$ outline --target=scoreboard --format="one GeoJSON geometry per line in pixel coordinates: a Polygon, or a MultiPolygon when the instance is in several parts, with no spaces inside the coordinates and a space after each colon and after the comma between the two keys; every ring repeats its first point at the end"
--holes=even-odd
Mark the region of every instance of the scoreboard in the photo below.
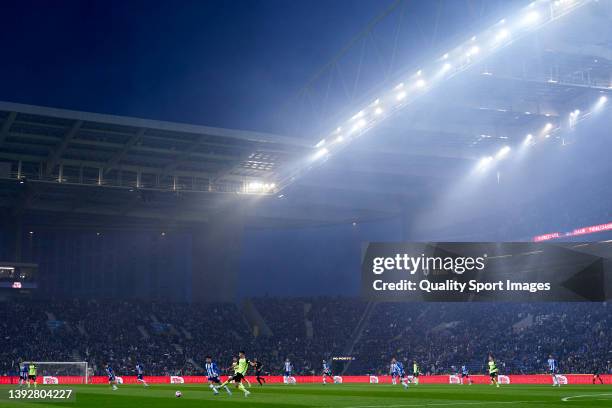
{"type": "Polygon", "coordinates": [[[39,286],[37,284],[38,272],[38,264],[28,263],[20,263],[0,262],[0,289],[5,290],[26,290],[35,289],[39,286]]]}

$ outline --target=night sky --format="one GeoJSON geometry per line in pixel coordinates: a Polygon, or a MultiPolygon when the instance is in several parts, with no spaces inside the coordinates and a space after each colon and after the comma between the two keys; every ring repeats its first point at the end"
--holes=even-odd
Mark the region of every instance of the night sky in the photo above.
{"type": "Polygon", "coordinates": [[[0,36],[3,40],[3,54],[0,70],[3,79],[0,88],[0,100],[38,105],[226,127],[259,130],[274,130],[274,113],[325,63],[373,18],[391,4],[391,0],[343,0],[323,1],[239,0],[181,1],[16,1],[2,4],[3,23],[0,27],[0,36]]]}
{"type": "MultiPolygon", "coordinates": [[[[241,129],[286,133],[299,109],[288,103],[315,73],[337,53],[373,19],[394,4],[396,0],[256,0],[142,1],[21,0],[1,3],[0,8],[3,19],[0,29],[2,44],[0,100],[79,110],[241,129]]],[[[504,13],[514,10],[529,0],[484,0],[480,1],[452,0],[407,0],[405,4],[403,29],[397,39],[399,47],[396,60],[413,67],[437,55],[445,47],[487,25],[504,13]]],[[[393,24],[385,21],[380,32],[374,34],[379,48],[390,50],[395,42],[393,24]]],[[[363,63],[373,65],[381,62],[370,54],[363,63]]],[[[329,110],[332,116],[347,107],[342,104],[329,110]]],[[[356,66],[354,59],[342,62],[356,66]]]]}

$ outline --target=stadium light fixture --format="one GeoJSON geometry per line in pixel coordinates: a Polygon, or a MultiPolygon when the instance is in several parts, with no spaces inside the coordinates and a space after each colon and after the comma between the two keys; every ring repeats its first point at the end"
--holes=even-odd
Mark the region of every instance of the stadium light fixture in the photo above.
{"type": "Polygon", "coordinates": [[[364,116],[364,111],[362,110],[360,111],[351,118],[351,120],[355,120],[364,116]]]}
{"type": "Polygon", "coordinates": [[[274,183],[264,183],[260,181],[254,181],[246,184],[245,189],[246,193],[255,193],[259,194],[264,193],[268,193],[272,191],[276,188],[276,184],[274,183]]]}
{"type": "Polygon", "coordinates": [[[340,135],[336,138],[335,142],[338,143],[342,142],[344,139],[342,135],[340,135]]]}
{"type": "MultiPolygon", "coordinates": [[[[381,120],[374,120],[376,116],[382,113],[375,108],[381,103],[385,104],[384,112],[380,119],[390,116],[399,108],[419,97],[432,87],[438,84],[444,79],[449,79],[457,74],[475,66],[476,61],[470,57],[477,54],[481,57],[477,60],[483,60],[512,42],[511,40],[522,38],[534,30],[569,14],[590,2],[590,0],[559,0],[553,4],[547,0],[536,0],[522,9],[515,15],[500,20],[495,24],[471,37],[428,65],[423,66],[423,71],[412,72],[400,79],[400,83],[369,105],[352,117],[344,127],[348,127],[349,132],[344,134],[345,139],[353,132],[367,129],[381,120]],[[420,92],[413,93],[405,87],[409,82],[412,87],[422,88],[420,92]],[[415,78],[422,76],[422,72],[431,71],[433,75],[427,78],[415,78]],[[488,39],[489,43],[476,43],[477,38],[481,40],[488,39]],[[451,60],[456,56],[464,56],[456,61],[451,60]]],[[[343,141],[339,136],[341,127],[337,128],[334,138],[330,138],[325,145],[318,145],[313,157],[318,158],[334,153],[340,146],[332,142],[343,141]]],[[[296,168],[293,173],[283,177],[285,185],[294,181],[300,169],[296,168]]],[[[550,124],[541,134],[557,131],[550,124]]],[[[492,75],[485,66],[483,75],[492,75]]],[[[557,82],[556,78],[550,77],[549,82],[557,82]]]]}
{"type": "MultiPolygon", "coordinates": [[[[579,120],[583,120],[591,116],[598,108],[600,109],[606,103],[608,99],[606,95],[602,95],[597,100],[593,109],[582,113],[581,109],[576,109],[569,113],[569,129],[573,128],[579,120]]],[[[540,134],[543,135],[543,139],[549,139],[555,134],[562,130],[561,126],[555,128],[552,123],[547,123],[542,130],[540,134]]],[[[531,133],[526,135],[526,136],[522,143],[522,148],[538,143],[538,142],[531,133]]],[[[509,146],[505,146],[496,154],[495,159],[499,159],[508,154],[511,150],[509,146]]],[[[477,168],[481,169],[483,167],[489,162],[488,157],[480,160],[477,168]]],[[[561,139],[564,146],[565,144],[565,139],[561,139]]],[[[524,149],[518,149],[519,153],[524,149]]],[[[546,116],[551,116],[550,114],[546,114],[546,116]]]]}
{"type": "Polygon", "coordinates": [[[317,160],[329,154],[329,150],[326,148],[321,148],[312,156],[313,160],[317,160]]]}
{"type": "Polygon", "coordinates": [[[365,127],[367,123],[365,119],[360,119],[353,127],[352,131],[354,132],[359,130],[365,127]]]}
{"type": "Polygon", "coordinates": [[[247,189],[250,190],[259,190],[263,188],[263,183],[259,182],[251,182],[247,184],[247,189]]]}
{"type": "Polygon", "coordinates": [[[484,157],[478,162],[477,169],[483,170],[484,169],[493,161],[493,157],[491,156],[486,156],[488,157],[484,157]]]}
{"type": "Polygon", "coordinates": [[[495,157],[497,160],[501,159],[507,155],[510,151],[511,149],[510,147],[506,145],[499,150],[495,157]]]}
{"type": "Polygon", "coordinates": [[[538,22],[540,18],[540,14],[536,11],[530,11],[530,12],[526,14],[522,21],[525,24],[530,25],[538,22]]]}
{"type": "Polygon", "coordinates": [[[496,36],[495,39],[497,42],[500,42],[508,38],[510,34],[509,30],[508,30],[504,28],[499,31],[496,36]]]}
{"type": "Polygon", "coordinates": [[[602,95],[597,101],[594,107],[594,110],[598,110],[600,109],[607,103],[608,99],[606,95],[602,95]]]}
{"type": "Polygon", "coordinates": [[[377,107],[374,112],[377,115],[381,115],[383,113],[383,109],[381,107],[377,107]]]}
{"type": "Polygon", "coordinates": [[[315,146],[315,148],[319,148],[323,146],[326,142],[326,139],[323,139],[319,141],[315,146]]]}

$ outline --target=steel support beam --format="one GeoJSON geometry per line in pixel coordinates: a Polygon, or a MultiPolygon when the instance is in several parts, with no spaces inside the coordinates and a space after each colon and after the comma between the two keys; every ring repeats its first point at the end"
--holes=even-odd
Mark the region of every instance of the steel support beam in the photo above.
{"type": "Polygon", "coordinates": [[[5,141],[9,134],[10,129],[15,120],[17,113],[15,112],[10,112],[0,128],[0,148],[2,147],[5,141]]]}
{"type": "Polygon", "coordinates": [[[66,132],[63,139],[60,143],[61,144],[51,151],[45,163],[45,176],[49,176],[52,172],[56,165],[60,163],[60,160],[62,155],[83,124],[83,121],[77,119],[73,124],[66,132]]]}
{"type": "Polygon", "coordinates": [[[128,140],[121,150],[114,155],[106,164],[103,175],[105,175],[121,161],[132,147],[142,140],[146,130],[143,128],[141,128],[128,140]]]}

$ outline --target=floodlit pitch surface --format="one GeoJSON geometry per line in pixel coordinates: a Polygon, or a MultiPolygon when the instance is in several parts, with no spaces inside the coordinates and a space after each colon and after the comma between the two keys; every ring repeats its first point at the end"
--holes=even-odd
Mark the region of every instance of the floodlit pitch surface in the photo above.
{"type": "Polygon", "coordinates": [[[508,385],[497,388],[486,385],[418,385],[406,390],[401,386],[364,384],[290,385],[251,386],[251,395],[246,399],[239,390],[233,388],[234,395],[230,397],[223,390],[215,397],[206,385],[153,385],[146,389],[139,385],[123,385],[116,392],[104,385],[71,386],[76,392],[76,402],[44,403],[7,402],[6,397],[7,386],[0,387],[4,394],[0,406],[31,407],[111,407],[116,408],[165,407],[255,407],[325,407],[334,408],[437,407],[547,407],[612,407],[612,385],[573,385],[558,387],[539,385],[508,385]],[[174,394],[179,389],[184,396],[176,398],[174,394]]]}

